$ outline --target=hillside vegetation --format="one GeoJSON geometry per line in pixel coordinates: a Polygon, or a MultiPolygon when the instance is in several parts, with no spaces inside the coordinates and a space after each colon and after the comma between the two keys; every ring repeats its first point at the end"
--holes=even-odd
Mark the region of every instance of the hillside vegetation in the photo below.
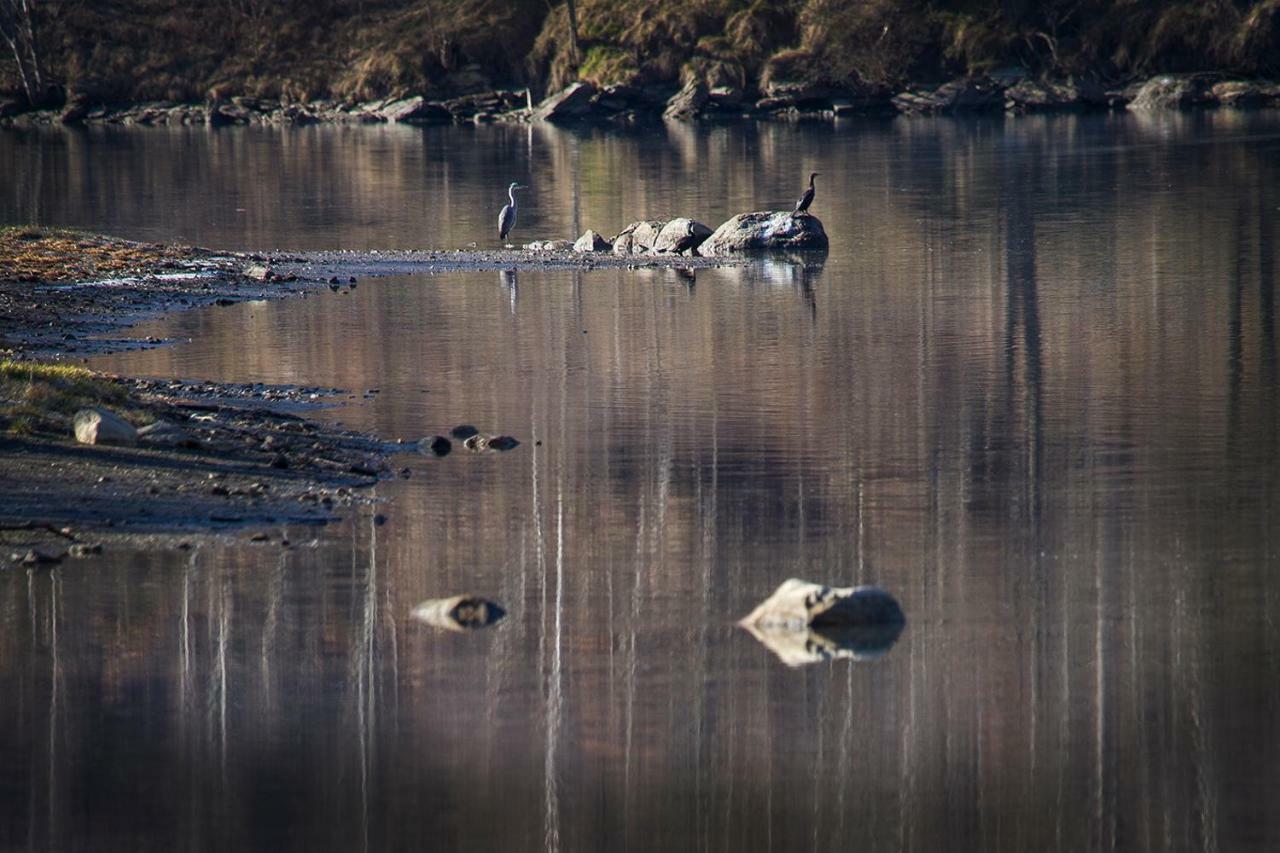
{"type": "Polygon", "coordinates": [[[203,4],[161,0],[0,0],[4,86],[15,94],[23,93],[23,71],[37,70],[50,102],[77,91],[95,99],[196,101],[236,94],[304,101],[320,98],[363,99],[413,92],[455,94],[496,85],[531,85],[537,94],[579,77],[599,83],[678,83],[691,77],[753,89],[775,78],[896,84],[1016,66],[1051,75],[1086,74],[1110,79],[1153,72],[1211,70],[1265,77],[1280,71],[1280,0],[714,0],[576,0],[576,41],[566,3],[543,0],[217,0],[203,4]]]}

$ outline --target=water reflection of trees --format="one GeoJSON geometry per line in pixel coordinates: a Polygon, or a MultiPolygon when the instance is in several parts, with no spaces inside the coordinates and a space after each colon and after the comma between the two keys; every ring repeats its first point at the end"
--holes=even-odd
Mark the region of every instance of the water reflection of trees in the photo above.
{"type": "MultiPolygon", "coordinates": [[[[1237,793],[1266,787],[1277,737],[1276,520],[1275,163],[1250,146],[1149,147],[1146,139],[1187,129],[1120,122],[1119,140],[1092,137],[1085,122],[1027,120],[1008,138],[995,125],[900,121],[861,130],[835,146],[784,127],[690,132],[678,158],[642,157],[651,137],[586,133],[578,139],[584,226],[638,209],[743,205],[744,199],[793,195],[785,173],[797,156],[829,157],[828,227],[842,242],[813,282],[791,268],[700,271],[692,289],[659,273],[521,274],[519,298],[503,274],[384,282],[291,305],[228,308],[175,321],[202,349],[194,362],[239,379],[383,387],[374,426],[407,439],[468,420],[528,438],[515,454],[417,462],[379,529],[367,522],[317,548],[142,556],[134,569],[0,575],[0,690],[0,747],[3,820],[15,843],[58,848],[93,824],[127,836],[135,799],[164,814],[177,846],[246,846],[284,824],[300,834],[280,842],[314,846],[694,847],[845,847],[853,832],[871,848],[1201,848],[1280,832],[1237,793]],[[888,656],[869,664],[788,672],[728,624],[789,574],[887,586],[901,598],[911,626],[888,656]],[[425,637],[405,616],[417,600],[467,589],[493,595],[512,615],[482,637],[425,637]],[[102,793],[104,766],[153,782],[102,793]],[[725,194],[711,200],[689,176],[695,162],[725,194]],[[749,155],[759,171],[732,168],[749,155]]],[[[465,174],[485,156],[466,150],[431,185],[465,210],[484,195],[465,174]]],[[[374,184],[391,195],[423,174],[402,151],[374,184]]],[[[564,186],[548,167],[536,222],[551,228],[564,186]]],[[[497,138],[537,159],[558,133],[497,138]]],[[[129,364],[167,373],[178,352],[133,355],[129,364]]]]}

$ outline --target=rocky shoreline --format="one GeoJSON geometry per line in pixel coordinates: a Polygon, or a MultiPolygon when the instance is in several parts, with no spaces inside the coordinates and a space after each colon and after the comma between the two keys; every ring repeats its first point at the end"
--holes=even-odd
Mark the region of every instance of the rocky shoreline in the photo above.
{"type": "Polygon", "coordinates": [[[321,100],[299,103],[237,97],[205,103],[152,102],[119,104],[99,102],[88,95],[73,95],[57,109],[26,110],[16,101],[0,102],[0,126],[78,125],[195,126],[346,124],[482,124],[496,122],[616,123],[633,124],[662,120],[761,120],[832,119],[862,115],[946,115],[991,113],[1024,114],[1082,111],[1221,108],[1280,108],[1280,83],[1208,73],[1160,75],[1144,79],[1107,82],[1092,78],[1044,79],[1030,77],[1015,69],[933,84],[913,84],[900,88],[772,79],[757,92],[693,81],[682,87],[613,85],[599,86],[579,81],[535,104],[529,89],[497,89],[437,100],[418,94],[364,102],[321,100]]]}
{"type": "MultiPolygon", "coordinates": [[[[73,231],[20,227],[0,229],[0,466],[0,567],[18,564],[48,564],[100,554],[103,545],[190,547],[201,536],[215,535],[289,547],[298,527],[322,526],[338,518],[338,509],[375,501],[370,488],[385,478],[410,476],[410,469],[393,464],[396,455],[420,448],[306,419],[305,412],[359,394],[348,390],[128,378],[94,374],[68,363],[91,354],[167,345],[168,341],[127,337],[122,330],[148,317],[177,310],[356,288],[363,277],[472,270],[635,269],[692,269],[749,263],[749,259],[657,252],[643,240],[619,253],[593,245],[590,251],[575,251],[570,241],[544,241],[513,249],[232,253],[126,241],[73,231]],[[82,443],[77,416],[101,400],[105,418],[119,417],[129,440],[122,444],[82,443]]],[[[502,435],[462,443],[471,452],[500,451],[519,442],[502,435]]]]}

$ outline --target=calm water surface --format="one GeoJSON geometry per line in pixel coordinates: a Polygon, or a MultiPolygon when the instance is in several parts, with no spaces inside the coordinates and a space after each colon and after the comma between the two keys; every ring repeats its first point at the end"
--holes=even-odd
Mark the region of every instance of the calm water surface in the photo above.
{"type": "Polygon", "coordinates": [[[1186,116],[882,122],[571,133],[543,128],[49,132],[0,135],[0,220],[82,225],[135,238],[187,240],[223,248],[483,246],[509,180],[533,183],[518,235],[526,239],[614,231],[638,216],[692,215],[714,225],[734,211],[791,203],[808,171],[822,172],[815,209],[833,238],[827,258],[679,275],[665,272],[477,273],[363,281],[355,291],[190,312],[136,330],[191,342],[98,360],[95,366],[135,374],[378,388],[320,416],[410,440],[466,422],[523,440],[511,454],[398,459],[413,475],[378,487],[387,504],[324,530],[289,529],[292,549],[247,544],[111,556],[46,572],[0,571],[0,849],[59,849],[1270,850],[1280,846],[1280,406],[1275,308],[1280,210],[1280,116],[1223,112],[1186,116]],[[909,624],[887,655],[790,668],[732,623],[789,576],[883,586],[900,599],[909,624]],[[443,636],[407,619],[418,600],[470,590],[507,605],[509,618],[484,634],[443,636]]]}

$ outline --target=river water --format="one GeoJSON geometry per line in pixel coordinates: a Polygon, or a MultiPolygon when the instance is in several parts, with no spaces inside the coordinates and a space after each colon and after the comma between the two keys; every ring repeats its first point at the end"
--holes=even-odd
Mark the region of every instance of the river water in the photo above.
{"type": "Polygon", "coordinates": [[[136,330],[190,342],[95,360],[95,367],[134,374],[342,386],[356,396],[318,416],[410,441],[466,422],[522,440],[510,454],[399,457],[412,476],[378,486],[385,503],[322,530],[288,529],[294,547],[248,543],[112,555],[47,571],[0,570],[0,849],[61,849],[1264,850],[1280,846],[1280,405],[1275,307],[1280,229],[1280,115],[1223,111],[1189,115],[884,121],[571,131],[540,127],[59,131],[0,135],[0,222],[31,221],[227,248],[384,248],[486,246],[507,182],[531,183],[516,238],[571,237],[589,226],[610,235],[634,218],[690,215],[714,225],[736,211],[790,205],[810,171],[821,172],[814,209],[832,237],[827,258],[700,271],[489,272],[363,280],[357,289],[184,313],[136,330]],[[877,583],[900,600],[908,625],[888,652],[790,668],[733,622],[791,576],[833,584],[877,583]],[[462,592],[490,595],[510,611],[493,629],[443,635],[408,619],[417,601],[462,592]]]}

